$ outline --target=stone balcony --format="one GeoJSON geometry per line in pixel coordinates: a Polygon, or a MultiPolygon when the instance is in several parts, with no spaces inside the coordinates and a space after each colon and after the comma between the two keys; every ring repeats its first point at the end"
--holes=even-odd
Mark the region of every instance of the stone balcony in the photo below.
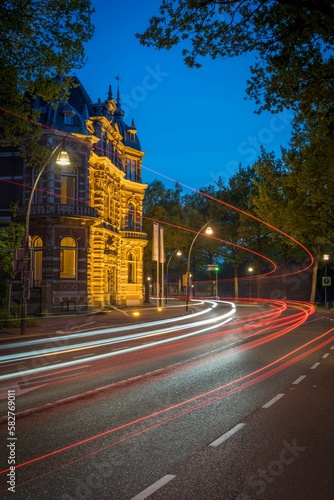
{"type": "MultiPolygon", "coordinates": [[[[32,205],[30,215],[33,216],[42,216],[46,215],[53,216],[68,216],[87,217],[98,218],[98,212],[95,208],[84,205],[78,205],[50,204],[40,204],[38,205],[32,205]]],[[[26,207],[21,207],[18,212],[18,218],[25,217],[26,213],[26,207]]]]}
{"type": "Polygon", "coordinates": [[[136,231],[130,230],[122,230],[121,232],[121,236],[124,238],[142,239],[146,240],[147,238],[147,234],[143,232],[136,231]]]}

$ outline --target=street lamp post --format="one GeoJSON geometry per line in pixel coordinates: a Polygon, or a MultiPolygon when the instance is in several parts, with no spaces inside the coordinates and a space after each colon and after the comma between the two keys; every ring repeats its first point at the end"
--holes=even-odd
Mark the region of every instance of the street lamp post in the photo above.
{"type": "Polygon", "coordinates": [[[173,256],[176,254],[177,256],[181,256],[182,254],[183,253],[179,250],[175,250],[171,255],[168,260],[166,267],[166,273],[167,279],[166,292],[165,296],[166,300],[166,305],[167,303],[168,297],[168,293],[169,277],[169,273],[168,275],[169,269],[169,265],[173,256]]]}
{"type": "MultiPolygon", "coordinates": [[[[28,283],[27,274],[30,244],[29,233],[30,219],[30,215],[33,198],[39,181],[45,169],[53,155],[60,149],[69,133],[63,137],[59,144],[52,150],[42,167],[36,178],[30,193],[30,195],[27,207],[25,226],[23,241],[23,254],[22,277],[23,281],[22,288],[22,296],[21,319],[21,335],[24,335],[26,330],[27,303],[28,297],[28,283]]],[[[70,163],[67,151],[65,149],[60,151],[57,157],[56,163],[62,166],[71,164],[70,163]]]]}
{"type": "Polygon", "coordinates": [[[193,240],[189,249],[188,257],[187,261],[186,282],[186,311],[188,311],[189,296],[190,276],[190,262],[192,249],[195,242],[197,238],[206,227],[207,227],[207,228],[205,232],[205,234],[209,235],[213,233],[212,228],[207,226],[211,221],[211,220],[205,224],[196,234],[193,240]]]}
{"type": "MultiPolygon", "coordinates": [[[[328,254],[324,254],[323,257],[325,264],[325,278],[327,278],[327,263],[329,259],[329,255],[328,254]]],[[[327,308],[327,285],[325,282],[325,308],[327,308]]]]}
{"type": "Polygon", "coordinates": [[[248,271],[250,274],[250,301],[252,298],[252,283],[251,274],[253,271],[253,267],[249,267],[248,270],[248,271]]]}
{"type": "Polygon", "coordinates": [[[147,278],[144,284],[145,294],[144,303],[150,303],[149,297],[150,297],[151,278],[152,277],[147,277],[147,278]]]}

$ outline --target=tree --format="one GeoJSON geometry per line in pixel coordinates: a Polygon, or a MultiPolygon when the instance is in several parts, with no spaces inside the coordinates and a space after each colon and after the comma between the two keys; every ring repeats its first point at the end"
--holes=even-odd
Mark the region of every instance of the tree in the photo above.
{"type": "MultiPolygon", "coordinates": [[[[181,196],[182,190],[180,186],[176,184],[174,189],[167,189],[161,181],[155,180],[146,188],[143,206],[143,229],[148,235],[148,244],[145,248],[144,253],[144,280],[146,295],[148,295],[148,285],[147,278],[151,278],[155,276],[156,270],[156,262],[152,260],[153,221],[160,221],[162,226],[164,226],[164,247],[167,261],[172,253],[177,250],[181,250],[184,259],[184,239],[181,227],[185,225],[182,221],[183,208],[181,196]]],[[[171,264],[170,271],[173,269],[171,264]]]]}
{"type": "Polygon", "coordinates": [[[93,27],[90,18],[94,11],[89,0],[9,0],[0,4],[0,129],[1,137],[13,143],[16,137],[21,136],[30,132],[36,133],[36,129],[31,130],[38,115],[38,110],[31,110],[31,99],[38,97],[47,102],[55,102],[66,97],[71,81],[67,76],[75,69],[80,68],[84,63],[84,44],[93,36],[93,27]]]}
{"type": "MultiPolygon", "coordinates": [[[[333,242],[333,220],[331,213],[333,206],[333,184],[330,173],[325,170],[321,181],[321,170],[315,164],[315,158],[310,154],[304,156],[303,151],[291,149],[292,150],[283,150],[282,159],[276,159],[274,153],[267,153],[263,151],[261,156],[254,165],[258,178],[256,182],[258,189],[258,193],[253,199],[257,215],[290,235],[311,251],[314,256],[311,296],[309,301],[314,302],[315,298],[318,266],[322,247],[326,244],[333,242]]],[[[276,246],[281,246],[283,258],[283,266],[287,264],[288,254],[298,258],[302,257],[303,251],[292,242],[273,233],[272,237],[275,238],[276,246]]]]}
{"type": "MultiPolygon", "coordinates": [[[[232,57],[250,53],[255,54],[255,62],[251,67],[252,78],[248,81],[247,93],[259,106],[259,111],[266,109],[278,112],[286,106],[307,115],[314,107],[332,109],[334,100],[333,74],[334,70],[333,48],[334,36],[334,7],[330,0],[266,0],[163,0],[159,9],[159,15],[151,17],[148,28],[141,34],[136,35],[142,44],[160,49],[169,49],[178,44],[183,44],[182,53],[186,64],[190,67],[200,67],[200,58],[208,56],[214,59],[232,57]]],[[[330,118],[333,123],[333,109],[330,118]]]]}
{"type": "Polygon", "coordinates": [[[197,275],[201,273],[207,274],[207,265],[218,264],[221,260],[221,255],[219,245],[219,228],[217,224],[217,207],[214,199],[216,194],[214,186],[209,185],[192,194],[188,194],[183,197],[184,209],[184,217],[185,225],[193,230],[184,237],[188,251],[197,232],[203,227],[212,227],[213,231],[213,237],[211,238],[206,236],[205,229],[203,229],[201,234],[196,238],[196,242],[192,249],[190,266],[192,271],[197,275]]]}
{"type": "Polygon", "coordinates": [[[246,214],[254,214],[254,208],[252,200],[257,191],[255,184],[255,180],[257,176],[253,168],[249,167],[244,168],[240,164],[237,172],[231,177],[225,186],[220,178],[217,183],[217,198],[228,205],[221,204],[217,206],[221,228],[221,233],[224,239],[230,243],[230,245],[225,245],[223,252],[225,262],[233,265],[234,294],[237,298],[239,294],[239,289],[240,267],[252,264],[256,269],[256,274],[261,274],[261,271],[268,270],[265,262],[256,253],[268,255],[268,229],[258,221],[246,214]],[[231,207],[237,207],[240,211],[235,210],[231,207]]]}
{"type": "Polygon", "coordinates": [[[14,251],[20,248],[24,232],[24,226],[21,224],[16,222],[15,220],[18,208],[18,204],[12,204],[11,209],[13,220],[5,227],[0,229],[0,275],[2,279],[1,284],[5,290],[4,279],[9,277],[9,284],[7,293],[3,293],[2,296],[7,295],[8,315],[10,315],[12,282],[16,274],[14,267],[14,251]]]}

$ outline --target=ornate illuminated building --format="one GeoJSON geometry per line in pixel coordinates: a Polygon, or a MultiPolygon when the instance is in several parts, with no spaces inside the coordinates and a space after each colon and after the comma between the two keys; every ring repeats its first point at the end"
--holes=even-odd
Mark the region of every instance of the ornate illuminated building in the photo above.
{"type": "MultiPolygon", "coordinates": [[[[80,82],[76,79],[77,86],[71,90],[67,103],[58,103],[56,108],[36,101],[33,106],[40,109],[40,122],[43,127],[42,142],[52,150],[66,137],[64,141],[70,160],[70,165],[61,167],[55,164],[56,155],[52,156],[38,184],[31,208],[30,222],[31,252],[31,275],[29,311],[49,314],[70,311],[86,311],[107,308],[111,305],[139,305],[143,300],[143,250],[147,243],[146,234],[142,232],[142,203],[146,186],[141,181],[142,155],[134,120],[130,126],[125,123],[118,87],[116,101],[112,98],[111,86],[106,100],[93,103],[80,82]]],[[[0,157],[0,187],[1,191],[0,214],[2,224],[9,220],[9,206],[12,201],[19,201],[19,219],[24,221],[31,189],[40,169],[39,165],[35,168],[27,167],[18,152],[9,148],[3,148],[0,157]]]]}

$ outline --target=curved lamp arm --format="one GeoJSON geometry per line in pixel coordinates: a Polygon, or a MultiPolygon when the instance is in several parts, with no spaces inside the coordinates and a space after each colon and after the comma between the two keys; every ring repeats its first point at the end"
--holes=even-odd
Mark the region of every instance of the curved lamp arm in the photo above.
{"type": "Polygon", "coordinates": [[[22,275],[23,279],[22,294],[21,321],[21,336],[25,333],[26,326],[27,306],[27,292],[26,275],[28,259],[29,238],[30,215],[33,198],[39,181],[43,173],[51,158],[55,153],[61,147],[65,140],[70,134],[66,134],[55,148],[49,154],[36,178],[30,193],[29,199],[27,207],[25,226],[24,236],[23,241],[23,256],[22,275]]]}
{"type": "Polygon", "coordinates": [[[190,262],[192,249],[197,238],[201,233],[212,221],[212,219],[206,223],[196,234],[193,240],[189,249],[187,262],[186,281],[186,311],[188,311],[189,296],[190,276],[190,262]]]}

